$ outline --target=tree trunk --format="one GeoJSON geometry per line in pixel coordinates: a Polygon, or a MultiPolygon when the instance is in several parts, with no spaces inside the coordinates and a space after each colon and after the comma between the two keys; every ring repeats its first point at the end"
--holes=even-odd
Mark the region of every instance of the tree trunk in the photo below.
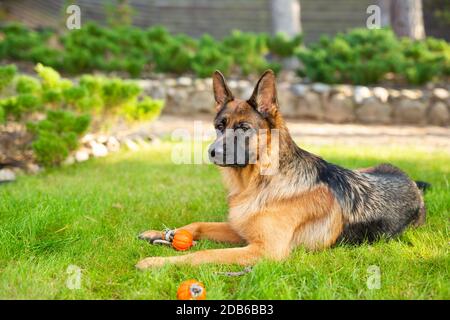
{"type": "MultiPolygon", "coordinates": [[[[290,38],[302,32],[301,26],[300,9],[300,4],[299,0],[271,0],[272,28],[272,33],[275,34],[280,32],[285,34],[290,38]]],[[[293,70],[297,69],[299,66],[299,61],[294,56],[289,58],[283,59],[282,63],[284,69],[293,70]]]]}
{"type": "Polygon", "coordinates": [[[291,37],[296,35],[301,32],[300,11],[300,4],[298,0],[271,0],[272,26],[273,33],[283,32],[284,33],[291,37]]]}
{"type": "Polygon", "coordinates": [[[412,39],[423,39],[425,35],[422,6],[422,0],[395,0],[391,2],[391,24],[393,29],[398,36],[403,36],[408,37],[412,39]]]}
{"type": "Polygon", "coordinates": [[[391,21],[390,20],[391,0],[377,0],[376,4],[380,7],[381,15],[381,27],[385,27],[390,26],[391,21]]]}

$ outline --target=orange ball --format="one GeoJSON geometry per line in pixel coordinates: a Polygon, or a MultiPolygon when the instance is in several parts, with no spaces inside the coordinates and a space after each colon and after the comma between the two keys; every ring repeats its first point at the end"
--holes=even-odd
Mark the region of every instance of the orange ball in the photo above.
{"type": "Polygon", "coordinates": [[[193,280],[188,280],[181,283],[177,291],[177,299],[180,300],[205,300],[206,298],[206,290],[202,283],[192,279],[193,280]]]}
{"type": "Polygon", "coordinates": [[[189,249],[193,244],[193,236],[189,231],[181,229],[176,231],[173,238],[172,245],[176,250],[183,251],[189,249]]]}

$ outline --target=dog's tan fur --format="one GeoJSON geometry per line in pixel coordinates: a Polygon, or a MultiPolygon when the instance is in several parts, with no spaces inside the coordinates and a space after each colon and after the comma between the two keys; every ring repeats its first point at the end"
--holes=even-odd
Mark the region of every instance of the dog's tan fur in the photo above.
{"type": "MultiPolygon", "coordinates": [[[[234,263],[243,265],[252,264],[262,257],[278,260],[288,257],[292,249],[300,245],[313,250],[329,247],[335,243],[343,228],[344,219],[340,207],[332,193],[326,185],[319,185],[312,188],[294,183],[284,176],[276,175],[270,177],[270,186],[260,184],[260,162],[240,168],[222,168],[223,176],[229,191],[229,209],[228,222],[215,223],[205,222],[193,223],[180,228],[192,232],[195,240],[206,239],[224,242],[246,244],[243,247],[200,251],[180,256],[170,257],[151,257],[138,262],[137,267],[141,269],[162,265],[166,263],[187,263],[193,265],[205,263],[234,263]]],[[[259,107],[259,112],[271,114],[272,123],[259,123],[260,128],[274,128],[280,130],[280,139],[287,139],[289,134],[277,106],[277,102],[271,97],[276,94],[274,73],[266,72],[258,83],[254,98],[259,107]]],[[[251,106],[245,101],[234,98],[227,106],[230,122],[252,117],[251,106]]],[[[221,78],[216,74],[214,78],[214,88],[217,104],[216,108],[219,112],[226,96],[231,94],[221,78]]],[[[146,240],[160,237],[161,231],[147,231],[140,236],[146,240]]],[[[280,143],[280,157],[287,151],[282,148],[289,148],[290,139],[280,143]]]]}

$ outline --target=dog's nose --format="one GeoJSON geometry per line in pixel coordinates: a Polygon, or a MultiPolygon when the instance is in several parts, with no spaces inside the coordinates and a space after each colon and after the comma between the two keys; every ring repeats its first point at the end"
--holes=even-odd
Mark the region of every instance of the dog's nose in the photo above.
{"type": "Polygon", "coordinates": [[[223,147],[216,145],[212,145],[209,149],[209,157],[211,162],[217,164],[222,164],[224,155],[223,152],[223,147]]]}

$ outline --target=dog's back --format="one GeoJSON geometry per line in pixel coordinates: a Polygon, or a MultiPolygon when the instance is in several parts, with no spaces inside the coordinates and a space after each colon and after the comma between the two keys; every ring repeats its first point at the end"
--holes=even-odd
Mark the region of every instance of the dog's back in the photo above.
{"type": "Polygon", "coordinates": [[[420,225],[425,221],[425,208],[422,195],[416,183],[409,178],[403,171],[389,164],[382,164],[372,168],[354,171],[346,170],[345,177],[351,180],[351,191],[345,197],[353,206],[344,208],[344,215],[347,220],[339,241],[354,243],[377,240],[381,237],[391,238],[401,233],[410,224],[420,225]]]}

